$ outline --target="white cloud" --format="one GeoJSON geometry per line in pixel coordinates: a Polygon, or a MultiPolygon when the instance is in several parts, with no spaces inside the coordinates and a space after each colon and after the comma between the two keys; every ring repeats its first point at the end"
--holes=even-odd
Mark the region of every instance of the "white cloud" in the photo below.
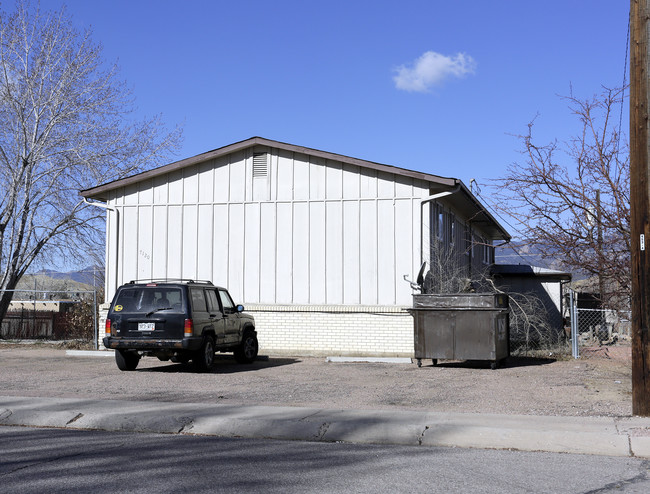
{"type": "Polygon", "coordinates": [[[473,58],[463,53],[459,53],[452,57],[447,56],[431,51],[427,51],[421,56],[410,66],[403,65],[396,68],[397,75],[393,79],[397,88],[403,90],[414,92],[428,92],[432,87],[440,84],[446,79],[453,77],[460,78],[474,73],[476,64],[473,58]]]}

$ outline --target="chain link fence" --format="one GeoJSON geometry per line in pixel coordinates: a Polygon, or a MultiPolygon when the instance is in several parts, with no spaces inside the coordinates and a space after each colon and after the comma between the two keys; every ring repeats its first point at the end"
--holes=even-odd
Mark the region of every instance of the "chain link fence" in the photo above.
{"type": "Polygon", "coordinates": [[[65,291],[41,290],[11,290],[14,294],[11,304],[4,318],[0,324],[0,341],[42,340],[64,342],[71,345],[97,348],[98,334],[98,299],[96,290],[69,290],[65,291]]]}
{"type": "Polygon", "coordinates": [[[620,311],[609,309],[595,309],[579,308],[575,306],[575,300],[573,296],[570,303],[571,317],[571,333],[572,353],[574,358],[612,358],[625,359],[630,353],[631,323],[631,316],[630,311],[620,311]]]}

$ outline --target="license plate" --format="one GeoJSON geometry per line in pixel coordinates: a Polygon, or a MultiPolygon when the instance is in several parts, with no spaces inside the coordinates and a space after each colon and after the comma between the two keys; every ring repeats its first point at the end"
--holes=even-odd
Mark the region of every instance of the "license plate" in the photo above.
{"type": "Polygon", "coordinates": [[[139,324],[138,322],[138,331],[154,331],[155,329],[155,323],[151,322],[147,322],[147,323],[140,322],[139,324]]]}

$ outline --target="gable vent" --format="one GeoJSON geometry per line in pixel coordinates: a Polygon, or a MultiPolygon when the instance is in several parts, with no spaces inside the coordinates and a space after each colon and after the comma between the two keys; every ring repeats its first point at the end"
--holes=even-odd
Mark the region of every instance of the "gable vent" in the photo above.
{"type": "Polygon", "coordinates": [[[264,152],[260,153],[254,153],[253,158],[253,178],[263,178],[267,177],[268,172],[267,161],[267,153],[264,152]]]}

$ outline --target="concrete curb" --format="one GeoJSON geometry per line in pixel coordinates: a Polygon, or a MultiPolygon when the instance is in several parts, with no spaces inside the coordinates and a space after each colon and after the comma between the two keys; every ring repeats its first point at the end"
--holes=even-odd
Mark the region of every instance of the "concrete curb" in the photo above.
{"type": "Polygon", "coordinates": [[[63,399],[0,396],[0,425],[163,433],[213,435],[217,436],[334,442],[500,449],[507,449],[650,458],[650,418],[571,417],[445,413],[420,411],[373,410],[335,410],[314,408],[247,406],[101,400],[63,399]]]}

